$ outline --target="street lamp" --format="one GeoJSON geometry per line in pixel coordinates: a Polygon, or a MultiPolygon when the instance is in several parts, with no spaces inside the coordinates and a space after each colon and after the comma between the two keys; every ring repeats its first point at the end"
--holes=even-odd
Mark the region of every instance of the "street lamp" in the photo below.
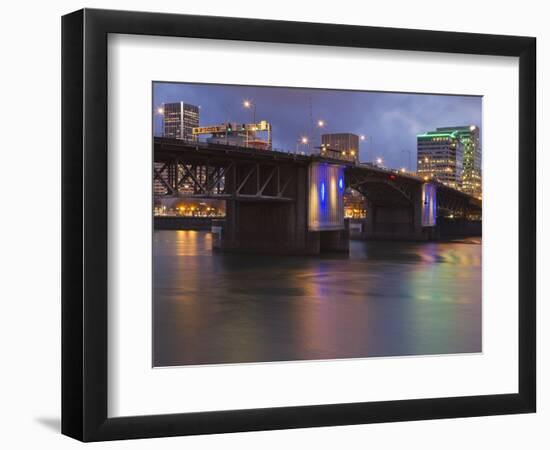
{"type": "MultiPolygon", "coordinates": [[[[255,137],[256,126],[255,128],[256,121],[256,104],[251,102],[250,100],[244,100],[243,103],[243,107],[247,109],[252,109],[253,117],[254,139],[255,137]]],[[[246,145],[248,148],[249,142],[248,126],[246,129],[246,145]]]]}
{"type": "Polygon", "coordinates": [[[363,142],[367,140],[367,136],[369,139],[369,141],[366,149],[365,150],[365,155],[364,153],[365,158],[368,158],[369,154],[370,154],[372,158],[373,149],[372,140],[372,136],[370,135],[366,136],[368,135],[361,134],[359,137],[360,142],[363,142]]]}
{"type": "Polygon", "coordinates": [[[295,153],[298,153],[298,149],[300,145],[307,145],[309,142],[309,140],[307,136],[301,136],[296,143],[296,148],[295,153]]]}
{"type": "MultiPolygon", "coordinates": [[[[325,128],[326,124],[326,121],[322,119],[319,119],[317,122],[317,128],[321,129],[325,128]]],[[[322,145],[322,130],[319,130],[319,144],[322,145]]]]}
{"type": "Polygon", "coordinates": [[[244,100],[243,103],[244,108],[248,109],[252,109],[253,115],[253,122],[255,125],[256,121],[256,104],[251,102],[250,100],[244,100]]]}
{"type": "Polygon", "coordinates": [[[383,159],[379,157],[376,160],[377,164],[380,166],[382,166],[383,162],[383,159]]]}
{"type": "Polygon", "coordinates": [[[162,105],[156,108],[156,114],[161,116],[161,122],[162,136],[164,136],[164,114],[165,110],[164,107],[164,102],[162,105]]]}
{"type": "Polygon", "coordinates": [[[402,154],[403,152],[408,154],[408,169],[412,171],[411,158],[411,152],[408,148],[407,150],[401,150],[402,154]]]}

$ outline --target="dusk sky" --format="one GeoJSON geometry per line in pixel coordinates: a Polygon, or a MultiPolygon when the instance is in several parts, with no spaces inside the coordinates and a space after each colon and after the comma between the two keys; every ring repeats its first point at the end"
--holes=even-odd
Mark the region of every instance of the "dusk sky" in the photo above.
{"type": "MultiPolygon", "coordinates": [[[[482,105],[481,97],[333,90],[174,83],[154,83],[153,94],[153,112],[163,103],[183,101],[200,107],[200,126],[206,126],[227,122],[252,123],[252,110],[244,108],[243,101],[248,100],[256,105],[256,121],[266,120],[273,125],[273,148],[294,151],[301,136],[306,136],[318,147],[321,133],[339,133],[348,132],[366,136],[365,141],[361,142],[360,162],[372,161],[379,157],[384,158],[384,166],[397,168],[404,167],[416,170],[416,135],[441,126],[478,125],[481,129],[482,105]],[[326,123],[322,130],[315,125],[319,119],[326,123]],[[409,167],[409,154],[410,150],[411,167],[409,167]]],[[[154,135],[162,135],[162,119],[160,115],[154,114],[154,135]]]]}

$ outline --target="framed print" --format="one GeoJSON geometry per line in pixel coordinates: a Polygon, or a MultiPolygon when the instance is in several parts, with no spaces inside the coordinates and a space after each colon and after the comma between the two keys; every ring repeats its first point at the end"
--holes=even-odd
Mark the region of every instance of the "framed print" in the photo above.
{"type": "Polygon", "coordinates": [[[535,412],[536,399],[535,320],[535,131],[535,38],[523,37],[86,9],[62,17],[62,205],[62,433],[83,441],[92,441],[535,412]]]}

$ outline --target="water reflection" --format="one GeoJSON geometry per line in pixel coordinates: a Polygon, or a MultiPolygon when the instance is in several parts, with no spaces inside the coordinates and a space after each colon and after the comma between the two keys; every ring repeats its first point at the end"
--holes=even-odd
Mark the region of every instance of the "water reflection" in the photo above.
{"type": "Polygon", "coordinates": [[[191,231],[155,231],[154,237],[154,362],[156,366],[360,357],[481,352],[481,245],[462,243],[404,243],[351,241],[350,257],[287,257],[270,258],[262,256],[213,254],[211,250],[211,233],[191,231]]]}

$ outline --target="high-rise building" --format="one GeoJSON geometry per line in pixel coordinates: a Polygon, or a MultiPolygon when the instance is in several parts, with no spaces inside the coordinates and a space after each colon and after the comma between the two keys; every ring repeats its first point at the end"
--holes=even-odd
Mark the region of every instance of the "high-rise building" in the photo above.
{"type": "Polygon", "coordinates": [[[474,196],[481,197],[481,151],[479,139],[479,128],[475,125],[470,126],[441,127],[436,130],[417,135],[417,149],[418,161],[417,170],[418,174],[426,179],[434,179],[452,187],[462,190],[474,196]]]}
{"type": "Polygon", "coordinates": [[[481,197],[482,191],[482,177],[481,164],[482,154],[480,145],[479,128],[473,124],[469,126],[463,126],[439,128],[437,130],[443,132],[456,132],[462,148],[463,160],[463,168],[461,181],[462,185],[461,187],[464,192],[477,197],[481,197]]]}
{"type": "Polygon", "coordinates": [[[163,117],[163,137],[188,140],[193,140],[192,128],[199,126],[199,107],[194,105],[189,104],[182,102],[176,102],[174,103],[166,103],[162,105],[163,117]]]}
{"type": "MultiPolygon", "coordinates": [[[[199,107],[182,102],[174,102],[172,103],[166,103],[162,104],[161,109],[163,116],[163,123],[162,136],[164,137],[187,140],[194,140],[195,138],[192,133],[192,129],[199,126],[199,107]]],[[[167,193],[165,185],[159,180],[155,178],[153,185],[154,195],[163,195],[167,193]]],[[[164,165],[158,162],[153,165],[157,171],[161,171],[164,165]]],[[[171,174],[172,177],[176,175],[171,174]]]]}
{"type": "Polygon", "coordinates": [[[459,189],[461,188],[461,182],[463,166],[463,159],[462,146],[455,131],[442,131],[436,130],[417,135],[417,174],[427,180],[431,179],[439,181],[449,186],[459,189]]]}
{"type": "Polygon", "coordinates": [[[329,134],[323,134],[321,138],[321,154],[325,154],[327,156],[339,158],[357,162],[359,159],[359,136],[351,133],[331,133],[329,134]]]}

